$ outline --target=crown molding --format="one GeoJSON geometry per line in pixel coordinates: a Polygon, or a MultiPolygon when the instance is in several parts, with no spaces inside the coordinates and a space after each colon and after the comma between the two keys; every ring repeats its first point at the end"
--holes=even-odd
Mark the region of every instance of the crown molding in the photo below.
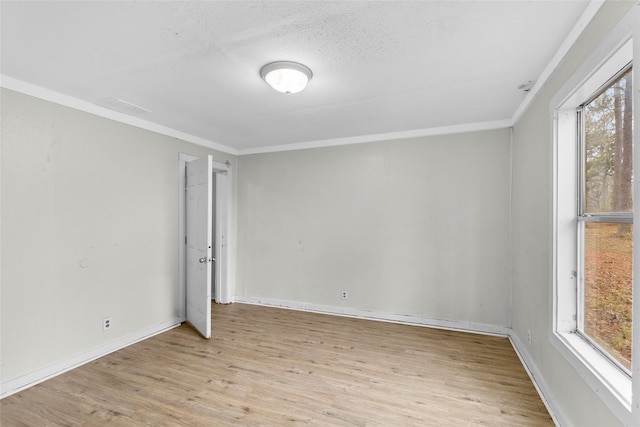
{"type": "Polygon", "coordinates": [[[514,113],[511,120],[511,125],[514,126],[524,114],[532,103],[535,97],[560,64],[572,47],[606,1],[602,0],[592,0],[588,4],[576,23],[570,31],[550,61],[544,69],[534,85],[514,113]]]}
{"type": "Polygon", "coordinates": [[[393,140],[490,130],[513,127],[524,114],[532,103],[535,97],[605,2],[601,0],[591,0],[578,20],[543,71],[534,85],[511,118],[494,121],[471,123],[439,127],[329,139],[242,149],[237,149],[145,120],[115,111],[51,90],[0,74],[0,87],[12,90],[79,110],[192,143],[236,156],[299,150],[393,140]]]}
{"type": "Polygon", "coordinates": [[[285,144],[273,146],[259,147],[239,150],[239,155],[257,154],[318,148],[393,140],[442,135],[463,133],[506,128],[511,127],[511,119],[506,119],[494,121],[473,123],[431,128],[366,135],[350,137],[320,140],[289,144],[285,144]]]}
{"type": "Polygon", "coordinates": [[[0,75],[0,87],[48,101],[74,109],[92,114],[153,132],[185,141],[229,154],[238,155],[238,150],[219,143],[215,142],[145,120],[122,113],[67,95],[10,77],[4,75],[0,75]]]}

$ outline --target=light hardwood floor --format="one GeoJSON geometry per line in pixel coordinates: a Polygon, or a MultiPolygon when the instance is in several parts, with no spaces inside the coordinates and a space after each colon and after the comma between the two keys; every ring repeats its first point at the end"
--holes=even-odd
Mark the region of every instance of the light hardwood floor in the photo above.
{"type": "Polygon", "coordinates": [[[553,422],[508,340],[503,338],[240,304],[224,305],[213,304],[213,338],[206,341],[185,325],[116,352],[2,400],[0,418],[1,426],[130,426],[141,425],[222,426],[231,425],[254,426],[459,426],[474,425],[497,426],[552,426],[553,422]]]}

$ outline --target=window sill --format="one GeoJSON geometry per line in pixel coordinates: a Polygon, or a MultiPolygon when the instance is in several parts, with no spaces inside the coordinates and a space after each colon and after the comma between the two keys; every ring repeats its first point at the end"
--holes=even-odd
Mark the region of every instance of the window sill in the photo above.
{"type": "Polygon", "coordinates": [[[629,423],[632,419],[631,405],[632,397],[632,379],[623,372],[581,337],[575,333],[557,332],[551,335],[552,344],[564,357],[568,362],[590,386],[593,390],[620,419],[624,423],[629,423]]]}

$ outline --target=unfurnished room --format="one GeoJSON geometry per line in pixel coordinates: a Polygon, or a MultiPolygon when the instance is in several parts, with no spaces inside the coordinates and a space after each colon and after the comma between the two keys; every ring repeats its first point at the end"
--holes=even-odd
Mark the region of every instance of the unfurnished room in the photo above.
{"type": "Polygon", "coordinates": [[[0,426],[467,426],[640,426],[640,342],[639,301],[640,237],[634,232],[640,188],[634,184],[635,165],[640,163],[639,110],[640,4],[637,0],[454,1],[0,1],[0,426]]]}

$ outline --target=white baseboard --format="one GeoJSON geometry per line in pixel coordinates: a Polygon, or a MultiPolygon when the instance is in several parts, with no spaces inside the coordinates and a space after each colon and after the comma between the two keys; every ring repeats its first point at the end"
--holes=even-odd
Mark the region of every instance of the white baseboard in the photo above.
{"type": "Polygon", "coordinates": [[[524,346],[515,333],[511,329],[510,339],[515,351],[533,383],[544,404],[551,416],[556,426],[569,426],[570,424],[560,406],[558,406],[549,387],[547,385],[543,377],[537,368],[525,346],[524,346]]]}
{"type": "Polygon", "coordinates": [[[358,309],[305,303],[292,301],[253,297],[243,296],[236,296],[234,300],[238,303],[252,304],[275,307],[303,311],[307,311],[325,314],[404,324],[475,333],[508,337],[510,334],[510,328],[494,325],[462,321],[455,321],[431,318],[420,316],[371,311],[358,309]]]}
{"type": "Polygon", "coordinates": [[[0,399],[4,398],[49,379],[99,358],[118,350],[180,325],[180,319],[174,319],[149,328],[144,329],[122,337],[65,360],[0,384],[0,399]]]}

